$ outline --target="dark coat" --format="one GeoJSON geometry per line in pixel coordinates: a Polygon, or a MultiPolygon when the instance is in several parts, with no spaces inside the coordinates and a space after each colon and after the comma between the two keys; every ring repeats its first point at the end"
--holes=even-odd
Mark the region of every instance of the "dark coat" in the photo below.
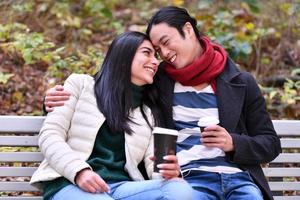
{"type": "MultiPolygon", "coordinates": [[[[232,137],[235,149],[234,152],[230,152],[226,154],[228,161],[238,164],[241,169],[248,171],[256,184],[258,185],[262,192],[265,200],[272,200],[273,198],[269,187],[262,170],[259,164],[267,163],[276,158],[281,151],[280,141],[275,131],[271,120],[268,113],[267,113],[265,101],[255,80],[249,73],[240,71],[230,59],[228,59],[224,70],[217,78],[217,96],[220,124],[223,127],[229,132],[232,137]]],[[[173,105],[172,101],[173,97],[174,81],[172,80],[160,69],[154,81],[158,88],[160,90],[166,104],[173,105]]],[[[172,107],[164,113],[170,118],[172,117],[172,107]]],[[[173,128],[175,125],[170,122],[168,126],[169,127],[173,128]]],[[[163,64],[159,67],[162,68],[163,64]]]]}

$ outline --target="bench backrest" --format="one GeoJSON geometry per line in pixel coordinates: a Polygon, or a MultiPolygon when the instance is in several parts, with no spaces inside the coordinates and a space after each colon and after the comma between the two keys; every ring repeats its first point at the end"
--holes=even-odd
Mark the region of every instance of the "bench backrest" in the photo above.
{"type": "MultiPolygon", "coordinates": [[[[0,116],[0,196],[3,191],[9,192],[14,191],[37,191],[35,187],[30,186],[28,182],[32,174],[36,169],[39,162],[44,158],[37,148],[37,136],[45,117],[21,116],[0,116]],[[13,180],[7,180],[2,177],[13,177],[13,180]],[[9,164],[9,166],[2,164],[4,163],[9,164]],[[23,178],[20,182],[19,177],[23,178]],[[24,182],[24,177],[27,177],[24,182]]],[[[273,120],[274,127],[281,139],[283,151],[275,160],[263,168],[265,174],[268,179],[272,191],[289,191],[293,193],[298,190],[298,196],[294,194],[292,196],[276,196],[275,200],[293,200],[300,199],[299,191],[300,193],[300,169],[299,165],[300,161],[300,120],[273,120]]],[[[0,200],[11,199],[10,197],[0,197],[0,200]]],[[[22,199],[22,197],[12,197],[15,199],[22,199]]],[[[35,197],[35,199],[43,199],[40,197],[35,197]]]]}
{"type": "Polygon", "coordinates": [[[276,131],[279,136],[280,136],[281,144],[283,150],[281,154],[267,166],[263,167],[265,175],[269,180],[269,184],[272,191],[285,191],[289,191],[291,196],[275,196],[275,200],[300,200],[300,137],[300,120],[273,120],[273,124],[276,131]]]}
{"type": "Polygon", "coordinates": [[[6,177],[12,177],[12,180],[1,180],[0,185],[0,200],[22,200],[28,199],[42,200],[42,196],[31,197],[21,196],[17,197],[15,196],[9,197],[5,195],[1,195],[1,192],[11,192],[20,191],[24,192],[31,191],[38,191],[37,189],[29,184],[30,177],[37,168],[38,164],[42,161],[43,155],[37,150],[38,140],[38,134],[41,127],[45,118],[46,117],[26,116],[0,116],[0,179],[6,177]],[[26,166],[24,165],[26,162],[26,166]]]}

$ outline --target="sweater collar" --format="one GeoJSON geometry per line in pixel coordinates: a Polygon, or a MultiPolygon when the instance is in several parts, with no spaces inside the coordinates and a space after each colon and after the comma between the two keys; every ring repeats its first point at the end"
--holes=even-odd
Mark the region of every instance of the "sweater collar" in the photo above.
{"type": "Polygon", "coordinates": [[[142,99],[144,88],[144,86],[139,86],[132,83],[131,84],[131,89],[132,95],[133,99],[132,97],[133,108],[139,107],[142,103],[142,99]]]}

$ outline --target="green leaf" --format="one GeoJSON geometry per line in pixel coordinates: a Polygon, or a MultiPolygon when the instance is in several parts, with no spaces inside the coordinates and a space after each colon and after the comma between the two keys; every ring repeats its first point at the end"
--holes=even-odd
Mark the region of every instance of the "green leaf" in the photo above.
{"type": "Polygon", "coordinates": [[[279,93],[276,91],[271,91],[269,95],[270,99],[272,99],[279,93]]]}
{"type": "Polygon", "coordinates": [[[8,73],[9,74],[5,74],[1,72],[0,73],[0,83],[6,84],[11,77],[15,75],[14,74],[8,73]]]}
{"type": "Polygon", "coordinates": [[[32,64],[33,55],[32,54],[32,49],[24,49],[22,52],[23,58],[26,64],[32,64]]]}
{"type": "Polygon", "coordinates": [[[198,2],[198,9],[209,9],[210,5],[211,7],[214,2],[214,0],[202,0],[198,2]]]}
{"type": "Polygon", "coordinates": [[[300,81],[298,81],[293,85],[298,89],[300,89],[300,81]]]}
{"type": "Polygon", "coordinates": [[[65,48],[65,46],[58,48],[53,52],[58,53],[64,50],[65,48]]]}
{"type": "Polygon", "coordinates": [[[101,8],[101,12],[103,16],[108,18],[112,18],[112,16],[113,16],[111,11],[109,11],[111,10],[105,7],[102,9],[101,8]]]}
{"type": "Polygon", "coordinates": [[[252,12],[258,14],[256,13],[260,13],[260,7],[259,9],[258,5],[253,4],[249,4],[250,9],[252,12]]]}
{"type": "Polygon", "coordinates": [[[293,69],[291,73],[292,76],[295,76],[300,75],[300,68],[296,68],[298,69],[293,69]]]}
{"type": "Polygon", "coordinates": [[[16,3],[12,6],[12,10],[14,10],[16,12],[31,12],[33,7],[33,3],[29,1],[27,2],[23,2],[21,1],[20,3],[16,3]]]}
{"type": "Polygon", "coordinates": [[[247,3],[249,7],[251,11],[251,12],[256,13],[260,13],[260,8],[257,2],[257,0],[243,0],[244,3],[245,1],[246,5],[247,3]]]}

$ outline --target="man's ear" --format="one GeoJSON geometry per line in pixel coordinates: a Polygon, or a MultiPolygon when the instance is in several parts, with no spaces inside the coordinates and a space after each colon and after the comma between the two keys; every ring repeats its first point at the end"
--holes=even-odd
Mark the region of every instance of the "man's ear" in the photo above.
{"type": "Polygon", "coordinates": [[[183,30],[185,34],[186,35],[190,36],[194,36],[195,35],[194,30],[190,22],[186,22],[184,26],[183,25],[183,30]]]}

